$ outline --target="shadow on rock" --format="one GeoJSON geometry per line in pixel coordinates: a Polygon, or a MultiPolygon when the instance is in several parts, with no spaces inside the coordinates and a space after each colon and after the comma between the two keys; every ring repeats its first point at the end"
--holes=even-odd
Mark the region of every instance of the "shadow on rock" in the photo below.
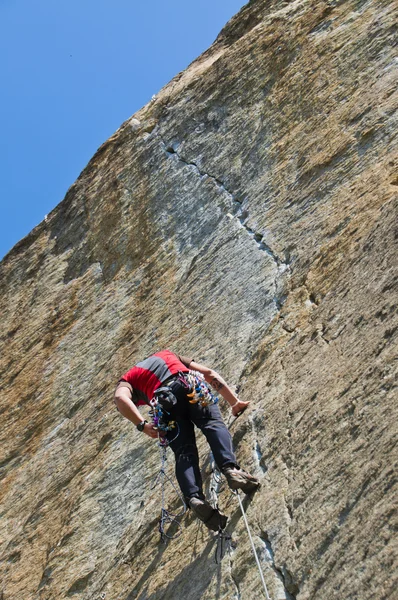
{"type": "Polygon", "coordinates": [[[141,593],[140,588],[156,570],[156,565],[164,551],[165,546],[160,548],[153,560],[135,587],[126,598],[126,600],[158,600],[179,597],[188,597],[192,600],[199,600],[209,586],[212,579],[218,568],[214,561],[209,559],[211,553],[215,546],[215,540],[211,539],[207,544],[202,554],[185,567],[177,576],[170,580],[167,586],[156,592],[148,596],[144,589],[141,593]]]}

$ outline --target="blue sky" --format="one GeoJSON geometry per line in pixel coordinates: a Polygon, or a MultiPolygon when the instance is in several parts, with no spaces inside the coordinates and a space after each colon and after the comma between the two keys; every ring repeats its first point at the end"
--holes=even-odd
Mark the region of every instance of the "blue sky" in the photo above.
{"type": "Polygon", "coordinates": [[[0,113],[0,172],[1,180],[0,259],[57,205],[100,145],[130,116],[150,100],[156,92],[211,44],[223,26],[247,2],[240,0],[200,0],[194,3],[187,0],[149,0],[142,2],[126,0],[0,0],[0,74],[1,78],[0,113]]]}

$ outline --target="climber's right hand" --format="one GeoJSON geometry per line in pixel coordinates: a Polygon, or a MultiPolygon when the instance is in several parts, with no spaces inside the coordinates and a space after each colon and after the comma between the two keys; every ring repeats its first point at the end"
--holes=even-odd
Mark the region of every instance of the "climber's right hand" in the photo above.
{"type": "Polygon", "coordinates": [[[159,437],[159,433],[157,428],[151,423],[146,423],[144,427],[143,432],[149,437],[158,439],[157,438],[159,437]]]}

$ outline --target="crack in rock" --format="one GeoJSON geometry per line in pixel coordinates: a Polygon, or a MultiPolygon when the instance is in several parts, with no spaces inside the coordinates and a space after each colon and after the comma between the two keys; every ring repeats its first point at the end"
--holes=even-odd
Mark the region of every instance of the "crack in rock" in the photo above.
{"type": "Polygon", "coordinates": [[[283,586],[283,591],[284,597],[279,600],[296,600],[296,597],[300,590],[298,586],[295,582],[291,574],[285,566],[280,567],[276,565],[272,546],[267,533],[263,532],[259,537],[263,544],[264,548],[265,561],[268,563],[274,572],[277,578],[283,586]]]}
{"type": "Polygon", "coordinates": [[[234,584],[236,590],[235,599],[237,600],[241,600],[241,594],[239,585],[237,581],[232,574],[232,569],[231,571],[231,578],[234,584]]]}
{"type": "Polygon", "coordinates": [[[241,225],[254,240],[257,244],[258,248],[263,251],[272,258],[278,268],[281,267],[288,267],[287,263],[281,260],[279,256],[272,250],[270,246],[265,243],[263,234],[256,232],[246,224],[246,222],[249,216],[248,211],[244,210],[237,217],[241,225]]]}
{"type": "Polygon", "coordinates": [[[254,456],[257,463],[263,474],[267,474],[268,470],[265,460],[264,454],[261,448],[257,435],[253,414],[248,418],[251,424],[252,432],[254,440],[254,456]]]}
{"type": "Polygon", "coordinates": [[[273,300],[277,310],[280,311],[286,299],[286,295],[279,291],[279,282],[282,275],[289,270],[289,258],[282,259],[265,241],[263,233],[257,232],[247,225],[249,215],[248,211],[242,209],[243,201],[238,199],[237,196],[227,189],[223,181],[217,177],[213,175],[201,170],[195,162],[186,160],[177,150],[180,144],[177,142],[167,145],[159,133],[158,135],[165,152],[169,157],[173,157],[187,166],[192,168],[199,176],[201,179],[208,178],[212,180],[220,190],[227,194],[231,201],[235,204],[236,210],[235,215],[227,214],[231,219],[236,218],[240,226],[244,229],[250,238],[254,240],[259,250],[263,252],[272,259],[275,267],[274,290],[274,295],[273,300]]]}
{"type": "Polygon", "coordinates": [[[258,464],[261,469],[263,473],[267,473],[268,470],[266,465],[265,464],[265,460],[263,456],[263,452],[262,451],[259,443],[257,439],[255,442],[255,454],[257,458],[258,464]]]}
{"type": "Polygon", "coordinates": [[[250,214],[245,210],[241,210],[239,215],[237,217],[241,225],[247,232],[249,236],[253,238],[257,245],[258,249],[266,253],[273,260],[275,268],[274,289],[275,291],[273,299],[274,302],[278,311],[280,311],[286,299],[286,295],[278,291],[278,285],[282,275],[289,270],[289,262],[286,257],[283,261],[278,254],[265,242],[263,234],[255,231],[246,224],[250,214]]]}
{"type": "Polygon", "coordinates": [[[193,168],[201,178],[207,177],[213,180],[222,191],[228,194],[232,201],[241,206],[242,202],[236,198],[236,196],[226,188],[224,183],[219,178],[204,171],[202,171],[194,161],[188,161],[182,156],[178,153],[177,148],[179,144],[167,145],[161,137],[161,141],[165,151],[169,156],[175,156],[181,162],[188,166],[193,168]]]}

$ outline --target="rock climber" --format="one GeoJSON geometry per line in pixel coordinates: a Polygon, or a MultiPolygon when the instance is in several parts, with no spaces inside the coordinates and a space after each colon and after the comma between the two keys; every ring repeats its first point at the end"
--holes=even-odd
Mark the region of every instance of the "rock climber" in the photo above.
{"type": "Polygon", "coordinates": [[[208,528],[217,531],[224,528],[228,518],[207,502],[203,493],[198,453],[194,430],[194,424],[204,433],[219,469],[226,477],[229,487],[234,490],[240,489],[245,493],[251,493],[259,487],[258,480],[240,468],[232,447],[232,438],[223,420],[217,403],[211,403],[206,406],[193,398],[194,380],[202,379],[205,390],[212,397],[208,384],[228,402],[235,417],[247,408],[249,402],[242,402],[217,372],[187,357],[177,355],[168,350],[162,350],[135,365],[120,378],[114,396],[114,401],[119,412],[136,426],[137,430],[152,438],[157,438],[161,435],[165,436],[175,455],[177,480],[187,505],[208,528]],[[143,405],[148,405],[157,393],[171,427],[168,431],[161,432],[155,425],[144,420],[137,407],[143,405]]]}

